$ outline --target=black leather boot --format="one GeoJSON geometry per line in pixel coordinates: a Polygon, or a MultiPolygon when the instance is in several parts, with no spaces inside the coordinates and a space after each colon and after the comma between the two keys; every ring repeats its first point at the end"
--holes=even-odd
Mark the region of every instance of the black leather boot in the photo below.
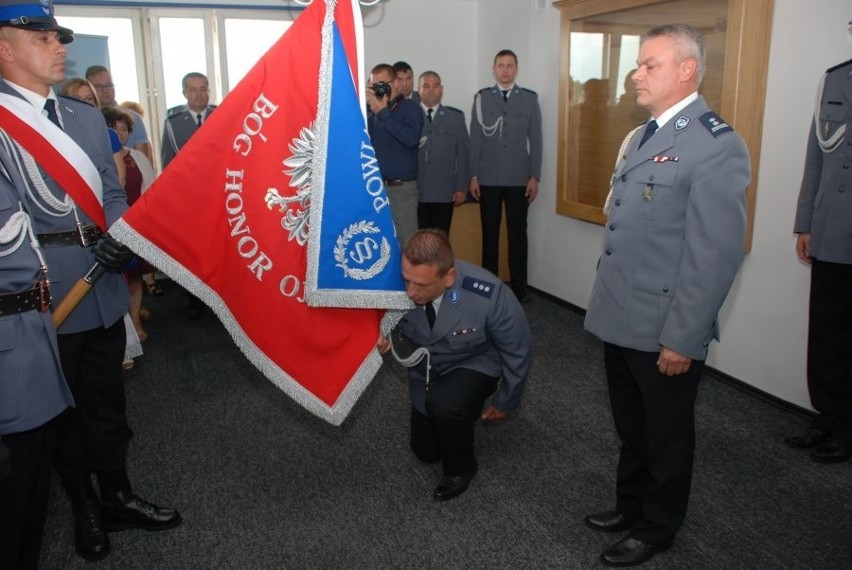
{"type": "Polygon", "coordinates": [[[101,560],[110,553],[111,547],[101,516],[99,501],[93,490],[90,472],[74,473],[60,472],[59,475],[63,485],[67,492],[70,500],[75,521],[75,545],[77,553],[82,557],[88,560],[101,560]]]}
{"type": "Polygon", "coordinates": [[[179,513],[173,508],[161,507],[148,502],[133,493],[125,468],[115,470],[98,472],[97,474],[101,490],[101,512],[106,529],[111,532],[134,528],[139,528],[152,531],[164,530],[175,527],[181,523],[182,519],[179,513]]]}

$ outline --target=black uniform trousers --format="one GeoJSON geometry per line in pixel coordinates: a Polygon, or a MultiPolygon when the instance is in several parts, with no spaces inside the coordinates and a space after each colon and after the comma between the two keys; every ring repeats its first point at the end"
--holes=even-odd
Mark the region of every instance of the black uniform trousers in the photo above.
{"type": "Polygon", "coordinates": [[[639,351],[605,343],[604,358],[614,422],[621,441],[616,481],[616,511],[637,520],[629,536],[650,543],[661,543],[673,538],[686,515],[691,483],[695,443],[694,406],[699,382],[705,362],[693,360],[686,374],[670,377],[660,374],[656,363],[660,353],[639,351]]]}
{"type": "Polygon", "coordinates": [[[11,480],[0,481],[0,567],[10,569],[37,569],[48,505],[50,484],[55,450],[56,432],[58,421],[54,418],[38,427],[27,431],[2,436],[2,441],[10,451],[12,474],[11,480]]]}
{"type": "Polygon", "coordinates": [[[529,204],[525,195],[526,186],[511,187],[501,186],[480,186],[480,215],[482,231],[482,267],[499,276],[499,243],[501,222],[504,202],[506,213],[509,269],[512,289],[519,296],[525,295],[527,287],[527,263],[528,251],[527,228],[527,216],[529,204]]]}
{"type": "Polygon", "coordinates": [[[62,369],[75,401],[76,408],[67,410],[63,416],[57,442],[57,454],[56,465],[58,471],[68,473],[80,473],[90,471],[109,471],[125,467],[127,446],[132,434],[127,422],[126,403],[122,374],[126,335],[123,320],[119,320],[109,328],[99,328],[77,333],[58,335],[58,344],[62,369]]]}
{"type": "Polygon", "coordinates": [[[431,374],[426,394],[426,409],[428,417],[412,406],[410,442],[411,449],[420,460],[429,463],[443,461],[444,475],[450,476],[472,475],[478,468],[474,447],[474,429],[486,399],[495,391],[499,379],[476,371],[461,368],[452,370],[443,375],[431,374]]]}
{"type": "Polygon", "coordinates": [[[809,314],[808,358],[807,367],[809,392],[812,405],[819,413],[812,425],[852,444],[852,265],[825,262],[814,259],[812,263],[809,314]]]}
{"type": "Polygon", "coordinates": [[[453,202],[440,203],[430,202],[419,202],[417,207],[418,229],[429,229],[431,228],[443,230],[449,236],[453,213],[455,207],[453,202]]]}

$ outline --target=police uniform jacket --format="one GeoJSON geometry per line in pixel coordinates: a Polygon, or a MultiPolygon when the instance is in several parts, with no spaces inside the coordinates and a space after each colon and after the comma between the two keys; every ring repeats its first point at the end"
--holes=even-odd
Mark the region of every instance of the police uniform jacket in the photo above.
{"type": "Polygon", "coordinates": [[[820,261],[845,264],[852,264],[852,59],[828,70],[824,78],[824,84],[809,134],[805,166],[795,219],[794,231],[798,233],[810,233],[810,254],[820,261]]]}
{"type": "MultiPolygon", "coordinates": [[[[400,322],[400,330],[415,346],[426,346],[430,350],[432,373],[443,374],[458,368],[470,369],[495,377],[503,377],[492,403],[499,410],[513,410],[519,406],[532,361],[532,341],[530,329],[524,313],[514,294],[493,275],[482,268],[456,259],[455,266],[457,274],[454,284],[444,292],[434,326],[431,330],[424,311],[420,306],[406,313],[400,322]]],[[[409,368],[412,404],[425,415],[425,367],[409,368]]]]}
{"type": "Polygon", "coordinates": [[[525,186],[532,175],[540,179],[542,162],[542,135],[541,114],[537,94],[533,91],[514,85],[507,101],[503,101],[501,89],[496,85],[481,90],[475,95],[471,115],[470,140],[470,163],[469,176],[478,178],[479,184],[489,186],[525,186]]]}
{"type": "Polygon", "coordinates": [[[418,153],[417,182],[420,202],[431,203],[453,202],[453,193],[457,191],[467,192],[468,184],[468,134],[463,112],[455,108],[438,105],[431,122],[424,120],[418,153]]]}
{"type": "MultiPolygon", "coordinates": [[[[100,111],[89,104],[70,97],[59,96],[57,110],[63,123],[63,129],[70,138],[82,148],[92,161],[99,173],[103,184],[103,205],[108,226],[121,216],[127,208],[126,195],[119,181],[104,118],[100,111]]],[[[108,273],[100,279],[69,316],[59,330],[59,334],[69,334],[113,325],[127,312],[130,300],[126,283],[121,275],[108,273]]],[[[41,248],[49,270],[48,275],[55,306],[69,291],[74,284],[95,265],[94,248],[77,245],[41,248]]],[[[61,216],[51,215],[52,208],[37,196],[35,204],[31,199],[27,205],[36,234],[69,232],[76,231],[76,222],[73,211],[61,216]]],[[[41,177],[52,195],[61,202],[66,198],[66,192],[45,172],[39,167],[41,177]]],[[[18,170],[9,171],[15,187],[24,188],[24,183],[18,170]]],[[[84,225],[95,224],[81,208],[76,208],[80,223],[84,225]]],[[[7,83],[1,82],[0,91],[18,97],[24,98],[7,83]]]]}
{"type": "MultiPolygon", "coordinates": [[[[199,128],[195,114],[185,105],[179,105],[168,110],[164,126],[164,131],[161,150],[161,159],[162,167],[165,168],[199,128]]],[[[204,115],[206,120],[216,107],[215,105],[208,105],[204,115]]]]}
{"type": "MultiPolygon", "coordinates": [[[[61,369],[56,341],[56,333],[49,312],[30,310],[25,312],[0,314],[0,436],[31,430],[47,422],[74,403],[61,369]]],[[[0,241],[0,291],[0,295],[19,293],[32,288],[41,279],[40,262],[24,229],[25,238],[22,243],[0,241]]],[[[10,217],[20,214],[23,191],[19,194],[7,174],[13,165],[4,149],[0,149],[0,227],[11,230],[10,217]]]]}
{"type": "Polygon", "coordinates": [[[585,328],[604,341],[628,348],[656,353],[663,346],[694,359],[704,360],[709,342],[718,337],[717,316],[742,259],[746,225],[745,193],[750,180],[750,163],[747,149],[741,138],[698,97],[666,123],[639,149],[641,130],[632,139],[614,172],[611,207],[604,230],[603,248],[585,320],[585,328]]]}

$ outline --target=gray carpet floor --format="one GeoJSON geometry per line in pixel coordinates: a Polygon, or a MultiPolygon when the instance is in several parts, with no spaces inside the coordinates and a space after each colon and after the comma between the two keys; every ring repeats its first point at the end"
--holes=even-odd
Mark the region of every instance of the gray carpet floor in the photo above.
{"type": "MultiPolygon", "coordinates": [[[[299,408],[248,364],[212,313],[195,322],[186,319],[184,297],[167,282],[164,297],[144,299],[153,312],[145,354],[126,375],[129,416],[134,433],[128,467],[137,493],[152,501],[179,508],[185,521],[179,528],[163,532],[127,531],[110,535],[113,552],[103,561],[89,564],[74,553],[71,509],[55,480],[42,554],[44,569],[103,568],[601,568],[596,556],[619,537],[594,532],[582,524],[583,515],[613,506],[617,441],[609,410],[600,343],[582,330],[582,316],[539,295],[526,308],[535,339],[535,363],[521,411],[505,425],[476,431],[480,471],[469,490],[455,500],[436,504],[430,496],[440,476],[440,466],[420,464],[407,448],[409,401],[402,367],[387,361],[342,427],[334,428],[299,408]]],[[[783,436],[806,428],[806,418],[709,376],[701,383],[697,406],[697,456],[689,514],[673,548],[645,565],[649,568],[852,568],[852,464],[820,465],[782,444],[783,436]]]]}

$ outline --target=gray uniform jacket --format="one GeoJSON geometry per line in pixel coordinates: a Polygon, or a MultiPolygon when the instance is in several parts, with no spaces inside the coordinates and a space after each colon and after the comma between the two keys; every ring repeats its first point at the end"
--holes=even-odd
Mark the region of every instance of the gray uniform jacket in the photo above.
{"type": "Polygon", "coordinates": [[[718,337],[717,315],[729,290],[743,256],[746,221],[746,189],[750,182],[750,159],[743,140],[699,97],[671,119],[639,149],[641,130],[633,138],[614,172],[612,202],[604,232],[603,248],[585,320],[585,328],[607,343],[643,351],[656,352],[664,346],[693,359],[704,360],[710,340],[718,337]]]}
{"type": "MultiPolygon", "coordinates": [[[[64,130],[89,156],[99,173],[103,184],[103,205],[108,226],[118,219],[127,208],[126,195],[119,181],[104,118],[100,111],[89,104],[75,99],[59,96],[58,112],[61,116],[64,130]]],[[[130,300],[126,283],[121,275],[108,273],[98,280],[92,291],[84,298],[59,329],[59,334],[80,332],[113,325],[127,312],[130,300]]],[[[48,268],[50,284],[55,307],[77,281],[86,274],[95,263],[93,248],[76,245],[42,248],[48,268]]],[[[26,206],[32,217],[35,232],[39,234],[76,231],[76,223],[73,212],[57,216],[44,211],[53,209],[37,197],[37,205],[31,202],[26,206]]],[[[49,175],[40,169],[41,176],[51,194],[59,201],[66,199],[66,193],[49,175]]],[[[16,169],[10,173],[15,187],[24,188],[24,182],[16,169]]],[[[76,208],[81,224],[86,225],[94,223],[81,208],[76,208]]],[[[2,81],[0,91],[23,99],[11,86],[2,81]]]]}
{"type": "MultiPolygon", "coordinates": [[[[430,329],[424,310],[418,307],[406,313],[399,324],[400,330],[414,345],[427,347],[431,354],[432,371],[443,374],[460,367],[503,378],[492,403],[499,410],[515,410],[520,403],[532,360],[532,337],[526,317],[514,294],[493,275],[482,268],[456,259],[457,276],[453,286],[444,292],[433,330],[430,329]]],[[[425,414],[425,368],[420,366],[409,369],[412,403],[420,412],[425,414]]]]}
{"type": "Polygon", "coordinates": [[[440,105],[437,109],[431,122],[424,120],[418,153],[418,167],[417,182],[420,202],[429,203],[444,203],[453,201],[453,193],[457,191],[468,192],[468,135],[463,112],[457,109],[440,105]]]}
{"type": "Polygon", "coordinates": [[[810,233],[810,254],[820,261],[845,264],[852,264],[852,59],[828,70],[824,78],[824,84],[815,113],[816,122],[812,122],[808,142],[804,174],[799,196],[794,227],[795,233],[810,233]]]}
{"type": "MultiPolygon", "coordinates": [[[[59,359],[55,329],[49,312],[30,311],[0,315],[0,436],[34,429],[53,418],[74,402],[63,375],[59,359]]],[[[27,236],[16,248],[14,243],[0,243],[0,295],[19,293],[32,288],[41,279],[40,262],[27,236]]],[[[22,195],[12,184],[8,170],[13,168],[10,155],[0,147],[0,230],[4,227],[13,215],[19,215],[22,195]]]]}
{"type": "Polygon", "coordinates": [[[525,186],[531,176],[540,178],[542,162],[542,135],[541,114],[537,94],[533,91],[514,85],[508,100],[504,103],[499,86],[481,89],[475,96],[471,114],[470,139],[470,177],[477,177],[480,185],[493,186],[525,186]]]}
{"type": "MultiPolygon", "coordinates": [[[[179,105],[168,110],[164,126],[161,154],[162,167],[165,168],[199,128],[195,117],[186,105],[179,105]]],[[[205,122],[216,107],[215,105],[208,105],[204,120],[205,122]]]]}

